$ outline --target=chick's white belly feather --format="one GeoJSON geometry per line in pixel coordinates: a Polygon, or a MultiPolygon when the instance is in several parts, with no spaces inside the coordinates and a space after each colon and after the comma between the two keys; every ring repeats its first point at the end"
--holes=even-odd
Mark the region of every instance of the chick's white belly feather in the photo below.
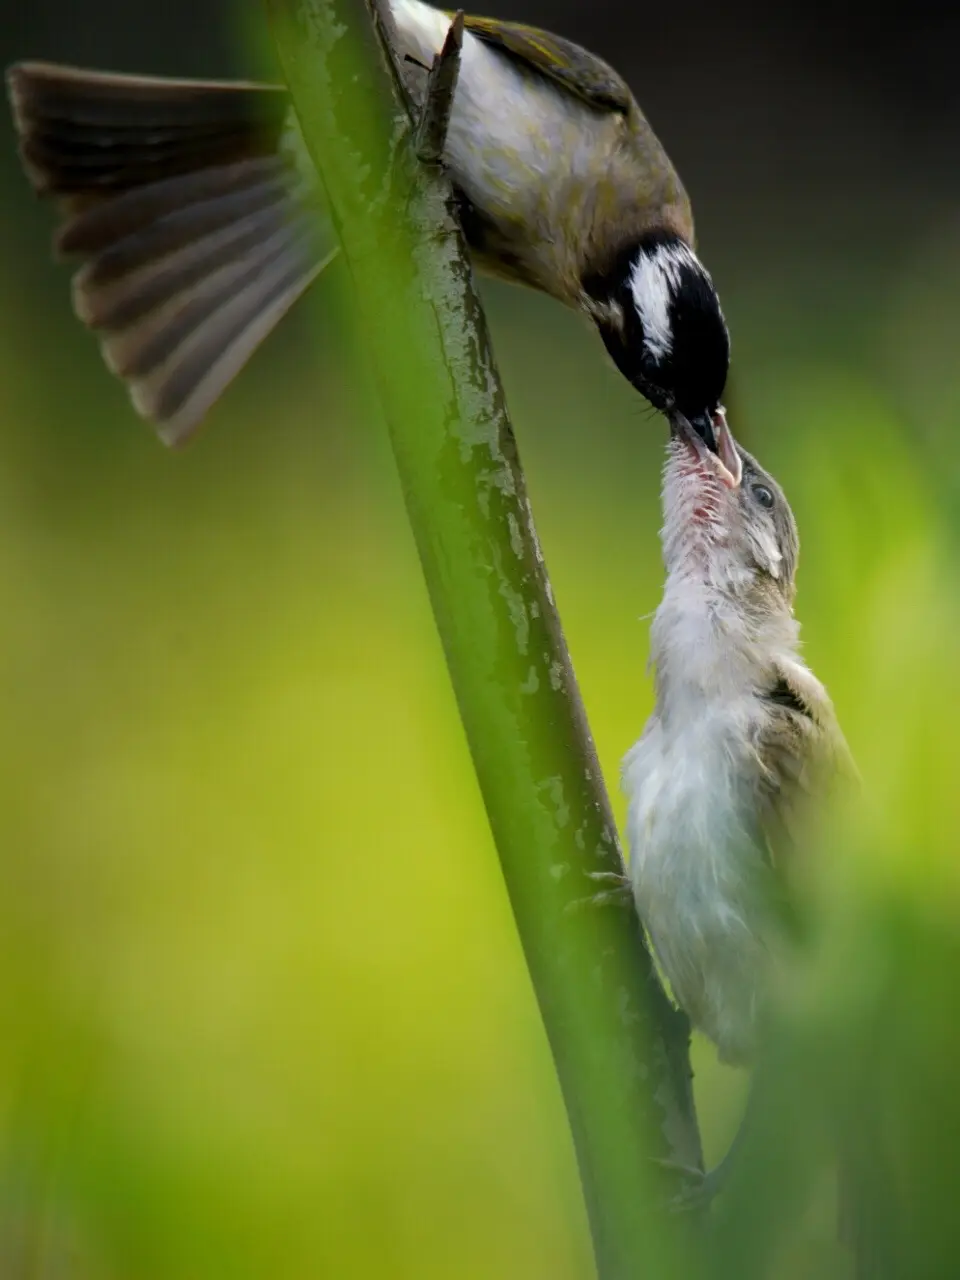
{"type": "Polygon", "coordinates": [[[747,699],[719,708],[703,707],[688,719],[672,719],[669,729],[655,716],[624,762],[623,781],[629,801],[628,836],[631,853],[630,875],[639,912],[677,1000],[694,1023],[716,1044],[722,1061],[745,1064],[752,1057],[768,961],[768,924],[764,878],[770,874],[748,825],[750,803],[743,784],[753,771],[741,758],[744,720],[750,716],[747,699]]]}

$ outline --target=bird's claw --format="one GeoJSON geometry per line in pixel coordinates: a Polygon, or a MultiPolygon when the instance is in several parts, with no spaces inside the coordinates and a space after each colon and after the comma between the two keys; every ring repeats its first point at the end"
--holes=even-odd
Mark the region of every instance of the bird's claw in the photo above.
{"type": "Polygon", "coordinates": [[[667,1159],[655,1159],[656,1164],[680,1178],[683,1184],[681,1190],[669,1196],[666,1206],[671,1212],[704,1214],[722,1189],[726,1171],[722,1163],[713,1169],[706,1171],[698,1167],[667,1159]]]}
{"type": "Polygon", "coordinates": [[[622,872],[596,871],[587,873],[588,878],[599,884],[604,884],[613,886],[592,896],[588,901],[597,906],[606,905],[633,906],[633,892],[629,877],[622,872]]]}
{"type": "Polygon", "coordinates": [[[629,878],[623,872],[601,871],[586,872],[587,877],[596,883],[614,886],[568,904],[568,910],[579,909],[585,907],[601,907],[606,906],[633,907],[633,894],[629,878]]]}

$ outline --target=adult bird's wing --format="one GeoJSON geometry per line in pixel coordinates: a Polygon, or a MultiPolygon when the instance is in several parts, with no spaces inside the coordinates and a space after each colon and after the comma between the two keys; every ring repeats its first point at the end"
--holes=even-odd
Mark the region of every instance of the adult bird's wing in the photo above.
{"type": "Polygon", "coordinates": [[[638,110],[634,97],[624,79],[602,59],[570,41],[533,27],[494,19],[467,16],[464,21],[465,28],[479,39],[496,47],[538,73],[547,77],[595,108],[627,114],[638,110]]]}

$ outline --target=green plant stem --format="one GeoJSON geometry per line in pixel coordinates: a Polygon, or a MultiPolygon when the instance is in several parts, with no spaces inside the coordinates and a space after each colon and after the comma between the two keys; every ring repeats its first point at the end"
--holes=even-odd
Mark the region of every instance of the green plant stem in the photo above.
{"type": "MultiPolygon", "coordinates": [[[[686,1025],[672,1009],[658,983],[633,910],[583,904],[598,888],[587,873],[623,871],[615,828],[533,524],[518,455],[467,251],[456,221],[450,185],[440,165],[417,162],[400,84],[363,0],[266,0],[277,44],[306,144],[320,174],[352,281],[365,364],[376,379],[439,632],[570,1120],[602,1280],[661,1275],[651,1242],[664,1219],[652,1157],[698,1168],[703,1163],[691,1099],[686,1025]]],[[[418,135],[436,138],[436,120],[418,135]]]]}

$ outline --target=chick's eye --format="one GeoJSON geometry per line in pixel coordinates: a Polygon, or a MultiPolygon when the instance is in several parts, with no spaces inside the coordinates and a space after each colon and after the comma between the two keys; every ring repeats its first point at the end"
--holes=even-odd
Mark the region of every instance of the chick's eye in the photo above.
{"type": "Polygon", "coordinates": [[[774,496],[771,490],[767,486],[760,484],[756,484],[751,487],[753,495],[759,504],[766,509],[771,509],[774,505],[774,496]]]}

